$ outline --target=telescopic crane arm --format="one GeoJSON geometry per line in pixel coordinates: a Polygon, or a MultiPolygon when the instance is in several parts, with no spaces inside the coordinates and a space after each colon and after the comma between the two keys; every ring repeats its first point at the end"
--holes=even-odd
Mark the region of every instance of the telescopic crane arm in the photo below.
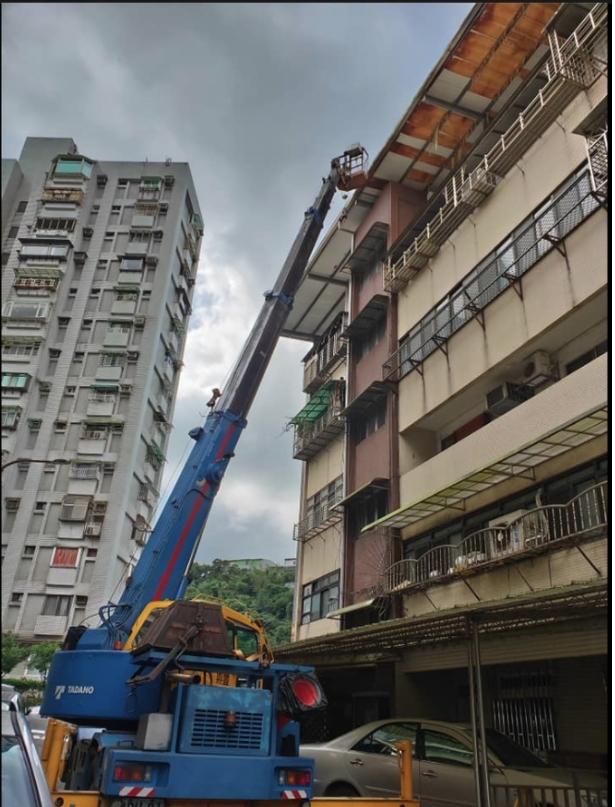
{"type": "Polygon", "coordinates": [[[104,631],[97,632],[102,646],[113,646],[125,640],[142,609],[151,601],[182,598],[187,586],[187,576],[215,496],[246,422],[246,417],[266,370],[293,303],[293,299],[332,202],[336,189],[350,190],[361,186],[365,180],[366,151],[356,144],[331,162],[331,168],[313,205],[306,211],[304,220],[272,290],[265,293],[265,301],[224,390],[213,402],[212,409],[203,426],[189,432],[196,443],[158,519],[132,575],[117,604],[110,604],[101,609],[104,631]]]}

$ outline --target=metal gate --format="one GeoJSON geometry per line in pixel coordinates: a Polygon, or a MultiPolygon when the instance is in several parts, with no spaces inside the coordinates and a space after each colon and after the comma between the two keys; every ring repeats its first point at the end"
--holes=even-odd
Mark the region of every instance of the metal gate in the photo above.
{"type": "Polygon", "coordinates": [[[492,701],[493,724],[496,729],[529,750],[539,753],[557,749],[552,693],[553,689],[553,677],[548,665],[530,670],[507,673],[498,676],[497,697],[492,701]]]}

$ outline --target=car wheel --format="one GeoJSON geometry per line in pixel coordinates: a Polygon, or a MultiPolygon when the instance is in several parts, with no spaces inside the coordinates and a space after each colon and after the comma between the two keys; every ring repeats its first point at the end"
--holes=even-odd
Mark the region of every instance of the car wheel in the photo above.
{"type": "Polygon", "coordinates": [[[353,786],[346,783],[338,783],[331,786],[326,790],[325,795],[333,797],[357,797],[360,795],[356,789],[353,786]]]}

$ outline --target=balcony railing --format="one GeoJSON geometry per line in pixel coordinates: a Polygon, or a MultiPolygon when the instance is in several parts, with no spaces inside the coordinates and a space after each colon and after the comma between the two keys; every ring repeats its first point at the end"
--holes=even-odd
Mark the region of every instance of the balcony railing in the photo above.
{"type": "Polygon", "coordinates": [[[592,189],[595,193],[607,195],[608,189],[609,165],[608,160],[608,133],[606,130],[596,135],[592,135],[586,139],[586,144],[592,189]]]}
{"type": "Polygon", "coordinates": [[[311,510],[306,517],[294,525],[294,530],[293,539],[297,541],[305,541],[314,536],[320,533],[329,527],[341,521],[343,514],[342,508],[338,507],[338,503],[342,500],[341,489],[340,494],[334,501],[329,501],[318,507],[311,510]]]}
{"type": "Polygon", "coordinates": [[[293,453],[294,459],[306,460],[312,457],[333,440],[336,436],[344,431],[345,421],[341,407],[333,406],[326,411],[319,419],[311,423],[305,422],[295,426],[293,453]]]}
{"type": "Polygon", "coordinates": [[[395,261],[390,257],[385,269],[384,286],[386,291],[399,292],[439,250],[451,234],[492,191],[496,184],[525,153],[583,88],[587,89],[604,71],[604,62],[594,54],[603,46],[601,40],[606,34],[608,22],[608,5],[600,3],[596,5],[561,46],[555,36],[550,39],[551,55],[545,66],[547,82],[509,128],[502,134],[477,167],[467,174],[463,167],[449,180],[442,195],[442,205],[434,217],[395,261]]]}
{"type": "Polygon", "coordinates": [[[321,347],[309,358],[304,367],[304,381],[303,386],[304,392],[309,393],[313,392],[323,383],[327,380],[329,372],[339,359],[346,355],[347,347],[347,340],[342,337],[342,331],[345,326],[345,318],[340,330],[331,335],[321,347]]]}
{"type": "Polygon", "coordinates": [[[456,545],[446,545],[433,548],[416,559],[406,559],[393,564],[384,574],[384,587],[387,594],[420,587],[478,570],[540,550],[568,539],[579,538],[608,527],[608,482],[602,482],[582,492],[565,505],[548,505],[533,509],[513,520],[505,527],[492,527],[475,532],[456,545]]]}
{"type": "Polygon", "coordinates": [[[586,786],[577,783],[573,786],[546,784],[541,785],[528,786],[494,783],[490,784],[492,807],[538,807],[538,805],[552,805],[559,807],[587,807],[591,805],[601,806],[609,804],[608,796],[606,787],[600,788],[594,785],[586,786]]]}
{"type": "Polygon", "coordinates": [[[572,231],[601,206],[593,194],[588,171],[586,167],[575,179],[573,183],[555,197],[550,205],[522,224],[511,238],[467,277],[459,291],[449,299],[442,302],[426,315],[418,326],[383,365],[383,379],[398,381],[409,372],[420,367],[425,358],[438,349],[445,350],[446,341],[470,320],[480,316],[483,309],[507,289],[512,286],[572,231]]]}

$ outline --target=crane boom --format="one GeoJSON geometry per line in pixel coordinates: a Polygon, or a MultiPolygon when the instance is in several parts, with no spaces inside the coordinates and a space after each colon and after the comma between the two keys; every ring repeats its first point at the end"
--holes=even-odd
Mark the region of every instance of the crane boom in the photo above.
{"type": "Polygon", "coordinates": [[[189,432],[196,443],[157,521],[147,544],[117,604],[111,603],[100,610],[104,630],[91,632],[85,643],[88,647],[115,646],[126,639],[139,613],[150,601],[181,598],[187,586],[187,575],[219,486],[246,422],[246,417],[266,370],[292,305],[293,300],[337,188],[347,190],[362,185],[366,152],[357,144],[332,161],[329,175],[325,178],[313,205],[306,211],[303,222],[272,290],[265,293],[265,301],[222,394],[203,425],[189,432]]]}

